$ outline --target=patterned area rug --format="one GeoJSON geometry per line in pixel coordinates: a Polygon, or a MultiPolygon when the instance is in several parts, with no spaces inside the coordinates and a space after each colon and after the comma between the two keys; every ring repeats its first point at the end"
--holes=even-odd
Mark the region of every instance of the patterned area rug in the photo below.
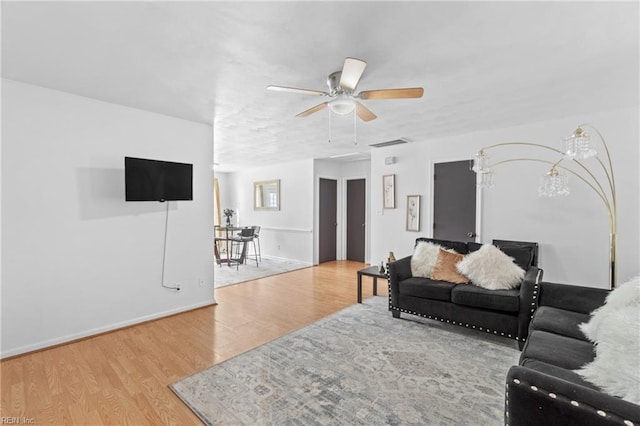
{"type": "Polygon", "coordinates": [[[285,259],[264,257],[257,267],[255,261],[250,261],[236,268],[236,265],[228,266],[223,264],[222,266],[216,264],[214,271],[214,287],[217,288],[256,279],[313,266],[309,263],[285,259]]]}
{"type": "Polygon", "coordinates": [[[518,362],[519,353],[515,342],[445,324],[406,315],[403,319],[393,319],[387,308],[387,298],[373,297],[292,333],[202,371],[171,385],[172,390],[208,425],[224,424],[269,425],[303,424],[310,425],[344,424],[355,425],[410,424],[423,425],[498,425],[503,423],[504,382],[508,368],[518,362]]]}

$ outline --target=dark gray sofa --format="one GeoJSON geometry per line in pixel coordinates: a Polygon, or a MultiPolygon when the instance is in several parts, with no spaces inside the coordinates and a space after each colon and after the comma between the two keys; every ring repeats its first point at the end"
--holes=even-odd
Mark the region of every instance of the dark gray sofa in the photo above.
{"type": "Polygon", "coordinates": [[[529,337],[523,349],[518,366],[513,366],[508,372],[506,381],[505,424],[512,425],[640,425],[640,406],[605,393],[573,371],[592,361],[595,356],[594,345],[585,338],[578,325],[589,320],[589,314],[604,304],[608,290],[543,282],[539,285],[536,311],[530,325],[529,337]]]}
{"type": "MultiPolygon", "coordinates": [[[[517,263],[525,269],[525,278],[519,288],[510,290],[489,290],[466,284],[458,285],[426,278],[412,277],[411,266],[411,256],[403,258],[389,264],[389,307],[394,317],[399,318],[402,313],[412,314],[517,340],[521,349],[526,340],[529,323],[536,306],[535,293],[542,276],[542,270],[537,267],[538,243],[498,240],[492,242],[509,255],[517,259],[517,263]]],[[[482,245],[474,242],[469,243],[423,238],[417,238],[416,244],[422,241],[433,242],[462,254],[476,250],[482,245]]]]}

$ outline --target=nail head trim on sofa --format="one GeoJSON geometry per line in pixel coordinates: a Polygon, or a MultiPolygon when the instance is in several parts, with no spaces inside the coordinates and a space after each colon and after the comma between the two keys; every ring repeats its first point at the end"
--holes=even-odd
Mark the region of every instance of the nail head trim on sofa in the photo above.
{"type": "MultiPolygon", "coordinates": [[[[508,407],[509,386],[527,386],[535,392],[538,392],[552,399],[567,403],[575,407],[580,407],[592,410],[598,415],[622,423],[626,426],[637,426],[631,421],[620,417],[614,413],[610,413],[592,406],[586,403],[573,400],[566,396],[561,394],[557,394],[538,387],[536,385],[527,383],[515,377],[511,382],[506,384],[505,401],[505,407],[508,407]]],[[[508,416],[508,411],[505,410],[505,420],[508,416]]],[[[504,425],[507,425],[506,420],[504,425]]]]}

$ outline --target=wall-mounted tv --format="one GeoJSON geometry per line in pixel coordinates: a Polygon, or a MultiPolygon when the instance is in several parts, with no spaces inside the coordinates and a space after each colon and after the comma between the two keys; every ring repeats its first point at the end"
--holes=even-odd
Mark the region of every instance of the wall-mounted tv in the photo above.
{"type": "Polygon", "coordinates": [[[125,157],[125,187],[126,201],[152,201],[193,200],[193,164],[188,164],[130,157],[125,157]]]}

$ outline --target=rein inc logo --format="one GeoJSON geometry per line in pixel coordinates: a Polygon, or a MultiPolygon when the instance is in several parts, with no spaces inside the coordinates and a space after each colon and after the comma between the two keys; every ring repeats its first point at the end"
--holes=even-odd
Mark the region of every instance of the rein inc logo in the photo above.
{"type": "Polygon", "coordinates": [[[36,423],[35,419],[33,418],[13,416],[3,416],[1,417],[0,418],[0,424],[5,425],[35,425],[36,423]]]}

